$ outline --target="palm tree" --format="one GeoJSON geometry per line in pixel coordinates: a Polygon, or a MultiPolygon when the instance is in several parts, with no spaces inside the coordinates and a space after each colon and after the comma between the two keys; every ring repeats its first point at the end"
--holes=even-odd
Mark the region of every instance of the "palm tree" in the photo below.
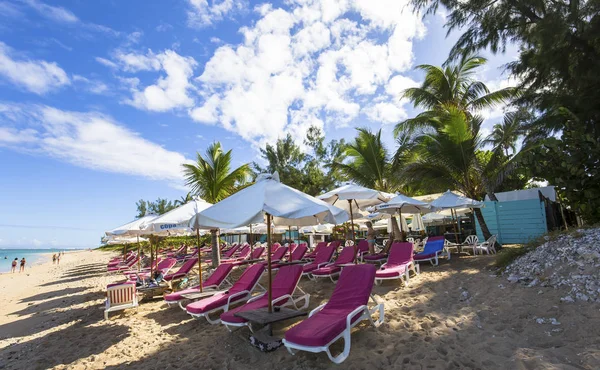
{"type": "MultiPolygon", "coordinates": [[[[334,171],[338,171],[346,178],[361,186],[385,192],[393,192],[397,190],[400,185],[399,177],[395,176],[393,163],[390,160],[390,156],[381,139],[381,130],[374,133],[367,128],[357,128],[358,134],[354,141],[347,144],[344,149],[344,154],[348,161],[344,162],[334,161],[331,166],[334,171]]],[[[392,217],[393,234],[397,240],[401,237],[400,230],[396,218],[392,217]]]]}
{"type": "Polygon", "coordinates": [[[185,197],[180,197],[180,199],[174,201],[174,205],[176,206],[180,206],[185,204],[193,200],[194,199],[191,192],[188,192],[185,197]]]}
{"type": "MultiPolygon", "coordinates": [[[[232,157],[231,150],[224,152],[219,142],[215,142],[208,147],[204,157],[198,152],[195,164],[182,164],[186,185],[190,186],[193,193],[198,195],[206,201],[212,203],[217,203],[237,191],[239,185],[245,183],[251,174],[249,165],[245,164],[235,169],[231,170],[231,165],[232,157]]],[[[212,239],[213,267],[217,267],[220,263],[220,257],[218,229],[211,230],[212,239]]]]}
{"type": "Polygon", "coordinates": [[[491,144],[495,150],[503,150],[507,158],[509,157],[509,148],[514,156],[516,152],[516,143],[521,136],[525,134],[524,123],[528,116],[527,112],[519,111],[506,113],[502,123],[494,125],[492,133],[488,136],[484,142],[484,144],[491,144]]]}
{"type": "Polygon", "coordinates": [[[449,59],[445,64],[445,68],[431,65],[420,65],[415,68],[425,72],[425,79],[420,87],[410,88],[404,91],[403,98],[407,98],[412,101],[415,107],[422,107],[425,111],[414,117],[397,124],[394,131],[396,136],[408,129],[412,130],[420,128],[434,127],[440,124],[438,112],[444,106],[453,106],[471,116],[480,110],[493,107],[515,97],[516,90],[511,87],[491,92],[483,82],[474,79],[475,70],[483,65],[488,61],[480,56],[471,54],[462,56],[454,65],[449,59]]]}

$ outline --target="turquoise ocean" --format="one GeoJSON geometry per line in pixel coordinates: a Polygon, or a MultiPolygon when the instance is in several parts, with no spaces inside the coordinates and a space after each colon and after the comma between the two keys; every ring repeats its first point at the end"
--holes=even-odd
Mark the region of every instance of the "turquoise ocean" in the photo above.
{"type": "Polygon", "coordinates": [[[26,260],[26,268],[46,261],[51,259],[51,254],[48,258],[49,253],[53,254],[62,251],[66,252],[72,250],[56,249],[12,249],[9,248],[5,249],[0,249],[0,273],[10,272],[11,267],[11,263],[16,257],[20,261],[24,257],[26,260]]]}

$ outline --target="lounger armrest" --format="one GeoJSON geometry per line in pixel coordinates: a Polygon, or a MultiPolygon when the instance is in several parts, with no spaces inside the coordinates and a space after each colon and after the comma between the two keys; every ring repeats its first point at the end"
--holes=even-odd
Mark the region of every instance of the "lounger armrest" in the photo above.
{"type": "Polygon", "coordinates": [[[247,303],[250,303],[257,300],[262,297],[266,294],[268,293],[266,292],[264,292],[249,299],[247,303]]]}
{"type": "Polygon", "coordinates": [[[333,263],[328,262],[325,262],[323,263],[317,264],[317,268],[325,267],[333,263]]]}
{"type": "Polygon", "coordinates": [[[353,317],[360,313],[366,311],[364,310],[368,311],[368,306],[366,305],[361,305],[348,314],[346,318],[346,328],[351,328],[352,320],[353,317]]]}
{"type": "Polygon", "coordinates": [[[351,263],[339,264],[336,266],[340,267],[344,268],[343,267],[353,266],[356,264],[352,262],[351,263]]]}
{"type": "Polygon", "coordinates": [[[210,286],[203,287],[203,291],[204,290],[210,289],[209,290],[218,288],[218,286],[214,284],[212,285],[208,285],[210,286]]]}
{"type": "Polygon", "coordinates": [[[327,303],[323,304],[317,307],[311,311],[308,315],[308,317],[314,316],[313,315],[321,310],[326,304],[327,303]]]}
{"type": "Polygon", "coordinates": [[[250,293],[249,291],[245,290],[233,294],[228,297],[226,309],[227,307],[227,310],[231,302],[232,298],[234,298],[240,296],[249,295],[250,293]]]}
{"type": "Polygon", "coordinates": [[[274,305],[279,302],[282,301],[289,299],[293,299],[291,295],[287,294],[288,295],[284,295],[273,300],[272,301],[272,305],[274,305]]]}

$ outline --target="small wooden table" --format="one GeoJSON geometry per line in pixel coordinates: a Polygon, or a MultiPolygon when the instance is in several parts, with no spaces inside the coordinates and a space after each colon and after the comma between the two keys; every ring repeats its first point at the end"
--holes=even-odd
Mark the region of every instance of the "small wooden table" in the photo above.
{"type": "Polygon", "coordinates": [[[293,318],[307,315],[307,312],[299,311],[282,307],[274,307],[273,312],[269,313],[267,308],[263,308],[235,313],[234,315],[255,324],[264,325],[264,327],[250,335],[249,338],[251,344],[264,352],[269,352],[279,348],[282,344],[282,338],[274,337],[272,331],[272,324],[293,318]]]}

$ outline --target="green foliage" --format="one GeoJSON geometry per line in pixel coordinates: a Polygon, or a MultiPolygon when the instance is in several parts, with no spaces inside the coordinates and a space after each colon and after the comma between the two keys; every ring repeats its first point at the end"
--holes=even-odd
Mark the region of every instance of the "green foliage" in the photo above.
{"type": "Polygon", "coordinates": [[[190,186],[193,193],[210,203],[217,203],[237,191],[238,187],[246,183],[251,173],[249,165],[245,164],[235,169],[231,170],[231,150],[224,152],[220,143],[216,142],[208,147],[204,157],[198,152],[196,163],[192,164],[182,164],[186,185],[190,186]]]}
{"type": "Polygon", "coordinates": [[[600,222],[600,142],[594,132],[587,132],[584,125],[569,123],[560,138],[549,138],[526,159],[527,163],[536,175],[545,177],[552,184],[556,186],[562,200],[578,213],[587,221],[592,223],[600,222]]]}
{"type": "Polygon", "coordinates": [[[309,130],[303,144],[310,150],[304,152],[289,133],[285,138],[277,140],[274,145],[268,144],[260,151],[263,158],[268,164],[264,168],[254,161],[253,166],[256,173],[270,172],[278,171],[281,182],[308,194],[315,195],[325,192],[336,186],[340,180],[339,174],[329,166],[335,158],[343,158],[343,152],[344,140],[332,140],[326,143],[323,133],[319,128],[313,126],[309,130]]]}
{"type": "Polygon", "coordinates": [[[136,218],[142,217],[148,214],[152,214],[161,215],[177,207],[177,203],[163,198],[159,198],[155,201],[140,200],[136,202],[137,212],[136,218]]]}
{"type": "Polygon", "coordinates": [[[597,127],[600,119],[600,41],[600,1],[584,1],[500,0],[491,2],[480,0],[412,0],[416,7],[434,12],[442,5],[448,8],[447,24],[448,30],[465,30],[452,50],[452,56],[458,58],[465,54],[487,49],[495,53],[504,51],[508,42],[519,44],[519,58],[506,67],[519,82],[520,97],[516,103],[520,106],[535,112],[536,116],[527,127],[526,143],[534,142],[540,145],[528,163],[535,168],[535,172],[559,187],[567,205],[579,212],[587,220],[593,222],[599,219],[600,200],[598,196],[597,144],[600,139],[600,131],[597,127]]]}

